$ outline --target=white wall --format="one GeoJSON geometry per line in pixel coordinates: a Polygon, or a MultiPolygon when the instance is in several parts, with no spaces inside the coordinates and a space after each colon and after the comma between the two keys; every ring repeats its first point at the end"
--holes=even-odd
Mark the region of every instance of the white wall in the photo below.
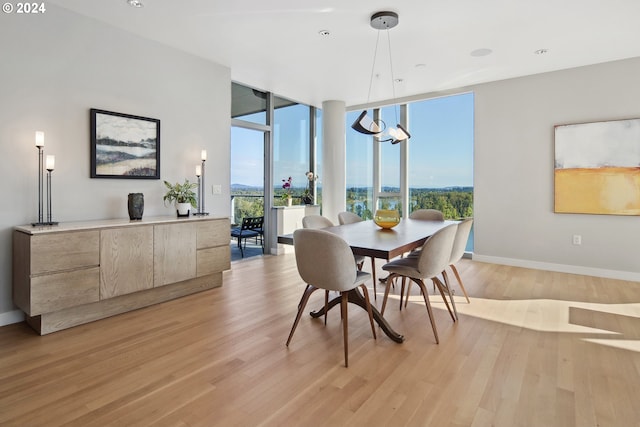
{"type": "MultiPolygon", "coordinates": [[[[56,154],[54,178],[54,219],[61,221],[126,217],[126,197],[129,192],[145,193],[145,216],[173,213],[162,204],[162,181],[89,179],[89,108],[96,108],[161,119],[161,178],[170,180],[195,179],[193,171],[202,148],[208,149],[207,184],[220,184],[224,194],[215,197],[207,190],[207,211],[226,216],[229,211],[230,70],[220,66],[140,38],[48,4],[46,14],[37,16],[0,15],[0,156],[0,192],[3,198],[0,211],[0,326],[20,318],[11,301],[11,227],[37,219],[37,151],[34,145],[34,131],[41,130],[46,132],[45,154],[56,154]]],[[[640,280],[640,265],[635,251],[640,233],[639,217],[553,214],[553,125],[566,123],[640,117],[640,58],[621,61],[481,85],[472,88],[475,92],[475,256],[477,260],[640,280]],[[582,234],[583,244],[575,247],[570,241],[573,234],[582,234]]]]}
{"type": "Polygon", "coordinates": [[[553,129],[556,124],[635,118],[640,117],[640,58],[626,60],[480,85],[473,88],[475,95],[474,213],[475,219],[475,259],[485,261],[640,281],[640,264],[637,252],[640,235],[640,218],[632,216],[557,214],[553,212],[554,195],[553,190],[554,155],[553,129]],[[582,235],[582,246],[572,245],[573,234],[582,235]]]}
{"type": "Polygon", "coordinates": [[[0,325],[21,319],[12,303],[11,292],[12,227],[37,220],[37,150],[34,144],[35,130],[45,131],[45,154],[56,154],[56,169],[53,173],[53,219],[59,221],[117,218],[127,218],[127,193],[142,192],[145,198],[144,216],[174,215],[175,209],[163,205],[164,188],[162,180],[181,181],[187,178],[195,182],[195,165],[199,163],[202,148],[208,150],[206,209],[213,214],[227,216],[230,208],[229,178],[230,106],[230,69],[141,38],[47,3],[47,13],[42,15],[0,15],[0,192],[2,199],[0,214],[0,325]],[[95,108],[160,119],[161,123],[161,180],[107,179],[90,179],[89,108],[95,108]],[[211,195],[212,184],[222,185],[222,195],[211,195]]]}

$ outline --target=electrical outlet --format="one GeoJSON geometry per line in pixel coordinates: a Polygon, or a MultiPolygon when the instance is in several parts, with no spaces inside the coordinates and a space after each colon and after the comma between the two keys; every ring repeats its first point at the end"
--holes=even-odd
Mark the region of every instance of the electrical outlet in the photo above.
{"type": "Polygon", "coordinates": [[[573,235],[573,244],[576,245],[581,245],[582,241],[582,239],[581,235],[573,235]]]}

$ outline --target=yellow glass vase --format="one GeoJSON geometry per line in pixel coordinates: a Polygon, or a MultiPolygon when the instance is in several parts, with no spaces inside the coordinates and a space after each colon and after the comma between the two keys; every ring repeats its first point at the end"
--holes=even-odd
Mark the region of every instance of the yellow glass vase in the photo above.
{"type": "Polygon", "coordinates": [[[400,221],[400,216],[399,211],[395,210],[386,210],[380,209],[375,212],[374,218],[374,222],[380,227],[384,229],[390,229],[396,226],[400,221]]]}

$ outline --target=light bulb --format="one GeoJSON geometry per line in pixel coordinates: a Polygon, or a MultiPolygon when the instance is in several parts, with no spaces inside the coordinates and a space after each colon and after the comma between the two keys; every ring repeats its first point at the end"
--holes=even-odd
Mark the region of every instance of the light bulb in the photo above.
{"type": "Polygon", "coordinates": [[[40,131],[36,131],[35,134],[35,145],[38,147],[43,147],[44,145],[44,132],[40,131]]]}
{"type": "Polygon", "coordinates": [[[53,171],[55,166],[55,156],[53,155],[47,155],[46,158],[46,170],[51,171],[53,171]]]}

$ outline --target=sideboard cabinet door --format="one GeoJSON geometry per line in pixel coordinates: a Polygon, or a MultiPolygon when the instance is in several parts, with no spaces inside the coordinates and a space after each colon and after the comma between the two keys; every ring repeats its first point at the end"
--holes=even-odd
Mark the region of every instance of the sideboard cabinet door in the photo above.
{"type": "Polygon", "coordinates": [[[134,227],[100,230],[100,300],[152,288],[153,284],[153,226],[134,227]]]}
{"type": "Polygon", "coordinates": [[[154,228],[154,287],[163,286],[167,284],[179,282],[197,277],[196,276],[196,228],[195,224],[185,223],[176,223],[178,224],[156,225],[154,228]]]}

